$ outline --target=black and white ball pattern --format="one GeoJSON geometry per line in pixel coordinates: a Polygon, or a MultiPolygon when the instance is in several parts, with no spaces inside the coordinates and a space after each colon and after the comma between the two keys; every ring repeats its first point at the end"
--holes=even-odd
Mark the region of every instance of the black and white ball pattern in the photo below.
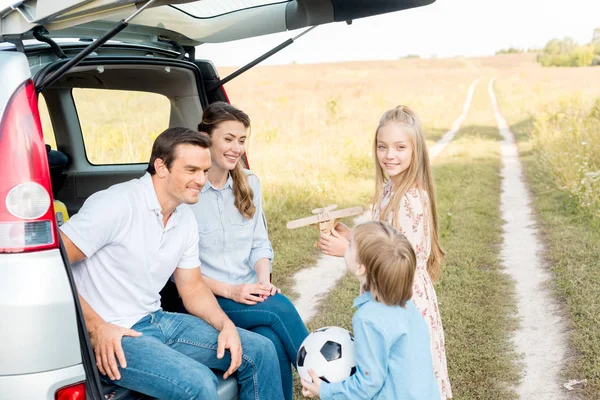
{"type": "Polygon", "coordinates": [[[309,382],[312,382],[307,370],[311,369],[324,381],[330,383],[342,381],[356,372],[356,366],[354,348],[354,339],[353,334],[342,328],[338,327],[325,327],[312,332],[303,342],[300,347],[297,358],[298,372],[301,378],[309,382]]]}

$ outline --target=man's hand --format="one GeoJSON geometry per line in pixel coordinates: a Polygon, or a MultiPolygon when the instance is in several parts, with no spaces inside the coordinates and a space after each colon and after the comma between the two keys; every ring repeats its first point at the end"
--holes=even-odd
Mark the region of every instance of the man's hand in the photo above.
{"type": "Polygon", "coordinates": [[[237,329],[232,322],[228,321],[221,331],[218,337],[218,341],[217,358],[220,359],[224,357],[225,349],[229,349],[231,356],[231,361],[230,366],[223,376],[223,379],[226,379],[238,369],[242,361],[242,348],[240,338],[237,329]]]}
{"type": "Polygon", "coordinates": [[[271,294],[273,288],[259,283],[255,284],[245,284],[233,285],[230,290],[230,294],[229,298],[235,302],[250,305],[254,305],[259,302],[263,302],[265,298],[268,298],[271,294]]]}
{"type": "Polygon", "coordinates": [[[311,368],[308,372],[313,381],[314,382],[310,383],[303,379],[301,379],[302,389],[302,395],[305,397],[313,397],[320,398],[320,386],[322,382],[321,380],[311,368]]]}
{"type": "Polygon", "coordinates": [[[118,380],[121,378],[115,357],[118,359],[121,368],[125,369],[127,366],[125,357],[121,342],[123,336],[139,337],[143,334],[134,330],[125,328],[105,322],[89,334],[91,342],[95,354],[96,364],[100,373],[107,375],[112,380],[118,380]]]}
{"type": "Polygon", "coordinates": [[[349,245],[349,241],[343,236],[342,236],[336,229],[332,230],[330,235],[322,233],[319,242],[319,246],[324,254],[333,256],[342,257],[349,245]]]}

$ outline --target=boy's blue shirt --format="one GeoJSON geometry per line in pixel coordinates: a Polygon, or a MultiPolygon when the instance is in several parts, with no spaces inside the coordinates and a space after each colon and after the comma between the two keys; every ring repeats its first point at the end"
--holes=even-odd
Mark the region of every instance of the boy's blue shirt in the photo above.
{"type": "Polygon", "coordinates": [[[321,383],[320,394],[321,399],[397,399],[440,400],[440,394],[433,370],[428,327],[411,300],[407,302],[405,307],[386,305],[373,299],[371,292],[366,292],[354,300],[353,307],[358,307],[352,321],[355,340],[356,374],[339,383],[321,383]]]}

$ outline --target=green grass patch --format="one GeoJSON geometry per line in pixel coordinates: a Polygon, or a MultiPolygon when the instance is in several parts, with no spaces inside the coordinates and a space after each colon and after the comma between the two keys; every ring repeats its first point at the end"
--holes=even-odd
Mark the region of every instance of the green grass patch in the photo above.
{"type": "Polygon", "coordinates": [[[587,399],[600,399],[600,231],[600,218],[589,208],[582,205],[575,195],[557,185],[549,165],[543,162],[529,137],[531,124],[524,121],[511,127],[519,142],[520,152],[526,178],[535,196],[533,203],[545,244],[545,256],[554,275],[554,291],[565,306],[570,326],[570,356],[563,374],[565,381],[571,379],[587,379],[587,385],[571,395],[587,399]]]}
{"type": "MultiPolygon", "coordinates": [[[[518,380],[518,366],[515,362],[516,356],[509,334],[516,326],[513,287],[511,279],[503,273],[498,260],[502,222],[499,214],[500,160],[497,128],[470,126],[460,131],[455,140],[440,157],[434,169],[437,184],[441,231],[443,244],[448,253],[442,278],[436,288],[439,299],[444,324],[450,377],[455,399],[508,399],[517,397],[512,389],[518,380]]],[[[353,315],[352,302],[358,294],[358,283],[352,275],[346,275],[321,305],[319,312],[309,325],[311,331],[323,326],[333,325],[351,329],[351,320],[353,315]]],[[[298,384],[296,395],[301,398],[298,384]]]]}
{"type": "Polygon", "coordinates": [[[508,399],[517,397],[513,389],[519,378],[519,373],[514,346],[510,340],[510,334],[517,326],[514,296],[514,285],[510,277],[503,273],[499,258],[503,222],[499,213],[499,197],[501,181],[499,171],[501,164],[498,145],[498,130],[494,127],[481,127],[467,126],[434,171],[437,182],[442,242],[447,252],[443,276],[436,288],[439,299],[446,337],[447,354],[450,377],[456,399],[508,399]]]}

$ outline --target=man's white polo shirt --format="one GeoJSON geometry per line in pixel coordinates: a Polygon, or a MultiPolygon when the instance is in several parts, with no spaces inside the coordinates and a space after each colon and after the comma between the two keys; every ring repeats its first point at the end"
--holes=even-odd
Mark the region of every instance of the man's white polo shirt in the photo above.
{"type": "Polygon", "coordinates": [[[160,291],[176,268],[190,269],[199,267],[197,223],[191,210],[185,205],[178,206],[165,227],[162,221],[161,208],[150,176],[147,172],[143,177],[112,186],[89,197],[79,212],[60,227],[62,231],[88,257],[72,266],[77,289],[80,294],[105,321],[129,328],[145,316],[160,309],[160,291]]]}

